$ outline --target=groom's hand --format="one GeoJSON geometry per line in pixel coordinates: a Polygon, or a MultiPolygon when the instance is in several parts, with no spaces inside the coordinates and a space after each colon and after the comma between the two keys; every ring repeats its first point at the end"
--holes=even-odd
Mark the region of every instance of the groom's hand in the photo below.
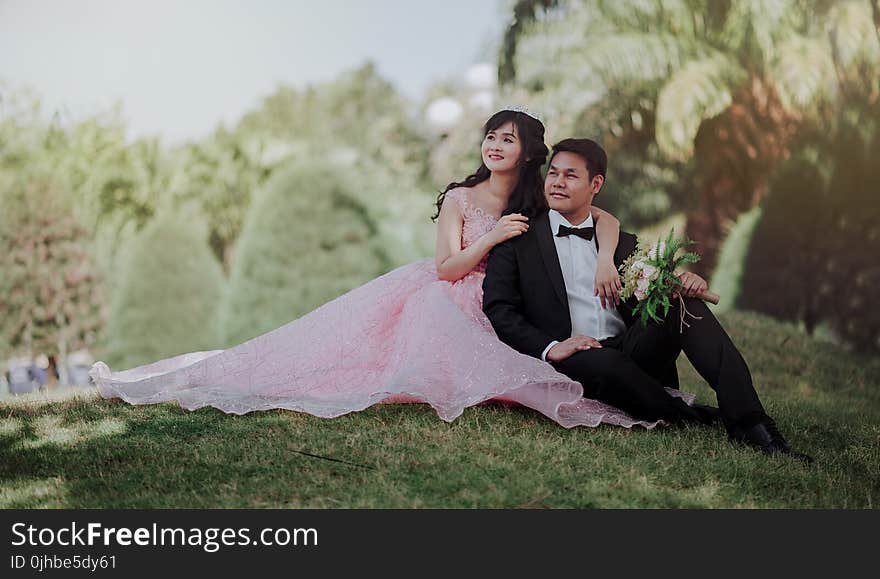
{"type": "Polygon", "coordinates": [[[590,336],[577,335],[556,344],[547,352],[546,359],[551,362],[558,362],[568,358],[578,351],[588,350],[594,348],[602,348],[601,342],[590,336]]]}
{"type": "Polygon", "coordinates": [[[700,276],[691,272],[683,272],[678,276],[682,284],[681,293],[683,296],[688,297],[695,298],[708,289],[708,283],[700,276]]]}

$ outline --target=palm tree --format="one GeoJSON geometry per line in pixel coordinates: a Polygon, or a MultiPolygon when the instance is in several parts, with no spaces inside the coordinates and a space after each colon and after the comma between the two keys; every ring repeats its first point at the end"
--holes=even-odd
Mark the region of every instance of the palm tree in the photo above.
{"type": "Polygon", "coordinates": [[[518,22],[514,73],[507,89],[530,91],[540,107],[564,129],[599,129],[611,144],[610,151],[623,142],[640,158],[655,158],[683,175],[678,188],[669,189],[687,209],[687,234],[701,242],[700,270],[707,274],[714,265],[718,247],[732,219],[760,201],[776,168],[786,157],[797,129],[804,120],[824,115],[853,78],[861,77],[867,85],[876,84],[877,68],[859,66],[880,59],[875,22],[880,22],[878,0],[843,1],[761,0],[568,0],[534,12],[531,23],[518,22]]]}

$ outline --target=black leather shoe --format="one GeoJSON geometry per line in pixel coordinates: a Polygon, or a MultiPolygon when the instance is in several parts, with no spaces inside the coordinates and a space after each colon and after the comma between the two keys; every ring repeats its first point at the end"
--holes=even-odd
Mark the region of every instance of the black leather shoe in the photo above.
{"type": "Polygon", "coordinates": [[[747,444],[758,449],[767,454],[786,454],[807,463],[815,462],[813,458],[805,454],[792,450],[771,419],[746,428],[733,427],[729,436],[731,440],[747,444]]]}

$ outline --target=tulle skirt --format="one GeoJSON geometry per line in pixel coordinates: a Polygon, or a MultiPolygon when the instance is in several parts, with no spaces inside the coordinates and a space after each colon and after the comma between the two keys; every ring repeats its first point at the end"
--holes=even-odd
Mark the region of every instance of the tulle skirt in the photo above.
{"type": "MultiPolygon", "coordinates": [[[[229,349],[186,353],[128,370],[114,372],[103,362],[94,363],[89,374],[104,398],[119,398],[134,405],[174,401],[188,410],[211,406],[233,415],[272,409],[286,409],[328,418],[359,411],[378,403],[419,402],[429,404],[444,421],[453,421],[469,406],[491,401],[522,405],[536,410],[566,428],[606,424],[652,428],[661,422],[637,421],[624,412],[596,400],[583,398],[583,387],[540,360],[521,354],[499,341],[481,308],[483,273],[474,272],[454,283],[439,280],[432,259],[405,265],[347,293],[300,318],[229,349]]],[[[670,389],[690,402],[693,398],[670,389]]]]}

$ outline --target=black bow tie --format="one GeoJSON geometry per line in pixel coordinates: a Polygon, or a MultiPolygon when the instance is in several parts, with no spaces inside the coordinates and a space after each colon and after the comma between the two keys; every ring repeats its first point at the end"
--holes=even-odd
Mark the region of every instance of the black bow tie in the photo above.
{"type": "Polygon", "coordinates": [[[575,235],[589,241],[593,239],[594,233],[594,227],[572,228],[560,224],[556,237],[563,237],[571,235],[575,235]]]}

